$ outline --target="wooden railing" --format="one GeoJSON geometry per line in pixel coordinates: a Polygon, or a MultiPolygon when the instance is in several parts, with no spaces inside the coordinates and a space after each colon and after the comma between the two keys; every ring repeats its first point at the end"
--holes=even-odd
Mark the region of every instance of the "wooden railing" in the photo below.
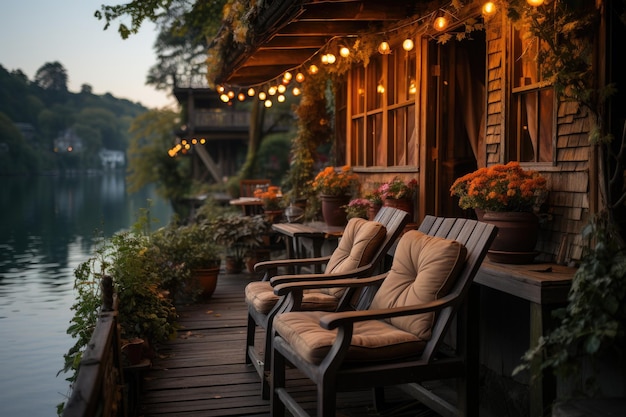
{"type": "Polygon", "coordinates": [[[120,348],[120,340],[118,326],[117,306],[113,293],[112,280],[109,276],[102,279],[103,299],[103,305],[92,336],[80,363],[77,376],[72,388],[72,393],[63,410],[62,417],[113,417],[126,416],[128,412],[124,392],[124,381],[120,348]]]}

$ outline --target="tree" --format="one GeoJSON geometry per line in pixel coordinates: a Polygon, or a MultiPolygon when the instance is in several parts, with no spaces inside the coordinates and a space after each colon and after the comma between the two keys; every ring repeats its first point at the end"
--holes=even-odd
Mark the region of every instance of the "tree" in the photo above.
{"type": "Polygon", "coordinates": [[[45,64],[37,70],[34,80],[35,84],[46,90],[65,92],[68,90],[67,87],[68,77],[67,72],[60,62],[57,61],[45,64]]]}

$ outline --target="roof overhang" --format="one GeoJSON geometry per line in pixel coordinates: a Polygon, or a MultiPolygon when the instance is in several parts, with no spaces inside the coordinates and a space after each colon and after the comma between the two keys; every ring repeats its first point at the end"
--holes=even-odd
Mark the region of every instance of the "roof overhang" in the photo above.
{"type": "Polygon", "coordinates": [[[260,11],[254,24],[254,45],[233,44],[226,53],[222,72],[217,77],[215,81],[219,83],[243,86],[261,84],[280,77],[284,72],[300,66],[312,57],[332,39],[338,37],[347,37],[380,30],[412,16],[427,8],[432,1],[406,0],[299,0],[274,0],[267,8],[260,11]]]}

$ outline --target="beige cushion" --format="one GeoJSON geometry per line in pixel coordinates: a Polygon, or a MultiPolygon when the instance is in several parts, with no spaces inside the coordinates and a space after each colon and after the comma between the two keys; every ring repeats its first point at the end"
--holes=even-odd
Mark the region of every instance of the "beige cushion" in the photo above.
{"type": "MultiPolygon", "coordinates": [[[[429,236],[417,231],[409,231],[401,239],[396,250],[392,268],[373,300],[371,309],[406,306],[419,304],[439,298],[446,294],[453,284],[466,258],[466,248],[458,242],[429,236]]],[[[387,321],[375,320],[355,323],[353,336],[346,360],[363,361],[390,360],[420,355],[427,340],[430,339],[433,314],[429,313],[415,316],[396,318],[387,321]]],[[[276,317],[274,321],[274,328],[303,358],[312,363],[319,363],[326,356],[336,337],[336,330],[329,331],[319,327],[319,320],[326,312],[289,312],[276,317]]]]}
{"type": "MultiPolygon", "coordinates": [[[[325,273],[338,273],[347,272],[370,263],[384,241],[386,237],[386,228],[380,223],[353,217],[348,223],[337,248],[333,253],[327,265],[325,273]]],[[[331,311],[335,309],[345,289],[339,288],[330,288],[332,289],[304,290],[301,310],[316,310],[331,311]]],[[[266,314],[272,309],[279,299],[274,293],[271,284],[267,281],[249,283],[245,289],[246,303],[251,306],[257,311],[266,314]]]]}
{"type": "MultiPolygon", "coordinates": [[[[398,329],[383,321],[373,320],[355,323],[354,332],[350,348],[346,357],[345,361],[370,361],[385,360],[419,356],[423,350],[425,343],[409,332],[398,329]]],[[[336,337],[337,330],[325,330],[319,326],[319,321],[322,316],[329,313],[315,311],[308,311],[304,312],[290,312],[279,315],[274,320],[274,329],[306,360],[317,365],[326,356],[336,337]]]]}
{"type": "MultiPolygon", "coordinates": [[[[432,301],[446,295],[453,284],[466,259],[466,249],[460,242],[426,235],[418,231],[414,230],[408,232],[400,239],[390,272],[372,301],[371,309],[387,308],[421,304],[432,301]]],[[[389,320],[393,326],[416,335],[421,341],[430,339],[434,313],[421,314],[422,315],[393,318],[389,320]]]]}

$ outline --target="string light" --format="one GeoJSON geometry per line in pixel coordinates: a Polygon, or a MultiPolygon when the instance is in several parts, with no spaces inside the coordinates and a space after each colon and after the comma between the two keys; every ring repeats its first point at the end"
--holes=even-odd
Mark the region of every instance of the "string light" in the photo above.
{"type": "Polygon", "coordinates": [[[435,19],[435,20],[433,25],[435,30],[440,31],[442,31],[446,29],[448,25],[448,22],[445,16],[440,16],[435,19]]]}
{"type": "Polygon", "coordinates": [[[411,51],[414,47],[414,43],[410,38],[409,40],[408,38],[404,40],[402,46],[405,51],[411,51]]]}
{"type": "Polygon", "coordinates": [[[302,83],[305,79],[305,77],[303,73],[299,72],[296,76],[296,81],[300,83],[302,83]]]}
{"type": "Polygon", "coordinates": [[[253,97],[256,93],[255,89],[251,87],[252,88],[249,88],[247,92],[248,96],[253,97]]]}
{"type": "Polygon", "coordinates": [[[483,5],[482,9],[482,13],[483,17],[487,19],[492,17],[496,12],[496,7],[494,3],[490,1],[488,1],[483,5]]]}
{"type": "Polygon", "coordinates": [[[339,52],[341,56],[345,58],[349,56],[350,55],[350,51],[349,48],[345,47],[341,47],[339,52]]]}
{"type": "Polygon", "coordinates": [[[223,102],[228,102],[230,100],[227,94],[222,94],[221,93],[220,98],[223,102]]]}
{"type": "Polygon", "coordinates": [[[277,91],[277,88],[274,86],[273,86],[268,89],[268,94],[271,96],[275,95],[277,91]]]}
{"type": "Polygon", "coordinates": [[[238,95],[238,100],[240,101],[244,101],[245,99],[245,94],[241,92],[238,95]]]}
{"type": "Polygon", "coordinates": [[[527,4],[528,4],[533,7],[537,7],[542,5],[544,2],[544,0],[527,0],[527,4]]]}
{"type": "Polygon", "coordinates": [[[302,93],[301,92],[300,88],[296,87],[294,87],[292,91],[292,93],[294,96],[298,96],[302,93]]]}
{"type": "Polygon", "coordinates": [[[277,89],[278,93],[283,94],[286,90],[286,89],[285,85],[281,84],[282,85],[278,85],[277,89]]]}
{"type": "Polygon", "coordinates": [[[284,95],[282,94],[281,94],[277,96],[277,101],[281,103],[285,101],[286,99],[284,95]]]}
{"type": "Polygon", "coordinates": [[[284,73],[283,78],[283,82],[286,81],[287,81],[287,83],[292,80],[292,76],[291,72],[288,71],[284,73]]]}
{"type": "Polygon", "coordinates": [[[268,108],[272,107],[272,101],[268,99],[269,100],[265,100],[264,104],[266,108],[268,108]]]}
{"type": "Polygon", "coordinates": [[[313,75],[318,73],[319,70],[317,66],[313,64],[309,67],[309,73],[313,75]]]}
{"type": "Polygon", "coordinates": [[[261,91],[262,92],[259,92],[258,96],[259,100],[263,101],[264,99],[265,101],[267,96],[265,92],[261,91]]]}
{"type": "Polygon", "coordinates": [[[378,51],[379,53],[384,55],[389,54],[391,53],[391,49],[389,43],[385,41],[384,41],[380,43],[378,47],[378,51]]]}

